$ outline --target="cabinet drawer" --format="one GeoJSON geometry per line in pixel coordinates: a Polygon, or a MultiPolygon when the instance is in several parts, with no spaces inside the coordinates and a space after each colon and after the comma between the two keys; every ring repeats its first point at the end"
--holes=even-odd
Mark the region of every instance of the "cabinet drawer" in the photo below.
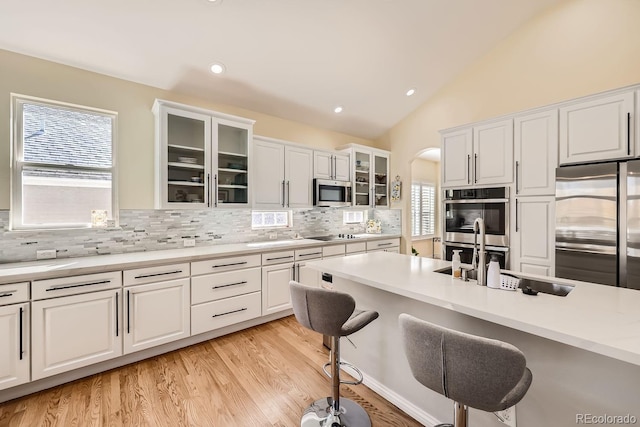
{"type": "Polygon", "coordinates": [[[336,245],[326,246],[322,248],[323,256],[324,257],[343,255],[345,254],[345,244],[338,244],[340,245],[336,245]]]}
{"type": "Polygon", "coordinates": [[[248,294],[229,298],[193,306],[191,310],[192,335],[195,335],[238,323],[261,316],[261,292],[256,292],[248,294]]]}
{"type": "Polygon", "coordinates": [[[127,286],[143,284],[189,277],[190,273],[190,268],[189,263],[183,263],[179,264],[174,264],[159,266],[142,268],[124,271],[124,285],[127,286]]]}
{"type": "Polygon", "coordinates": [[[366,247],[367,251],[381,249],[385,249],[399,246],[400,243],[399,238],[392,238],[390,239],[386,239],[369,242],[366,243],[366,247]]]}
{"type": "Polygon", "coordinates": [[[4,285],[0,285],[0,306],[28,301],[29,299],[29,282],[24,282],[20,283],[10,284],[4,285]]]}
{"type": "Polygon", "coordinates": [[[366,250],[366,242],[357,242],[355,243],[350,243],[346,244],[346,253],[349,254],[359,252],[365,252],[366,250]]]}
{"type": "Polygon", "coordinates": [[[191,280],[191,303],[195,305],[206,302],[254,292],[261,290],[261,270],[258,266],[254,268],[213,274],[194,277],[191,280]]]}
{"type": "Polygon", "coordinates": [[[54,279],[36,280],[32,282],[32,298],[35,300],[51,298],[62,296],[72,295],[101,290],[111,289],[122,286],[122,273],[118,271],[111,272],[85,275],[67,277],[54,279]]]}
{"type": "Polygon", "coordinates": [[[268,265],[284,263],[293,261],[295,257],[295,254],[293,250],[285,251],[273,252],[262,254],[262,265],[268,265]]]}
{"type": "Polygon", "coordinates": [[[295,250],[295,261],[301,261],[321,258],[323,253],[321,247],[317,247],[313,248],[309,248],[305,249],[295,250]]]}
{"type": "Polygon", "coordinates": [[[210,260],[194,262],[191,263],[191,273],[193,276],[205,274],[242,269],[260,266],[261,262],[261,258],[259,254],[247,255],[223,258],[218,258],[210,260]]]}

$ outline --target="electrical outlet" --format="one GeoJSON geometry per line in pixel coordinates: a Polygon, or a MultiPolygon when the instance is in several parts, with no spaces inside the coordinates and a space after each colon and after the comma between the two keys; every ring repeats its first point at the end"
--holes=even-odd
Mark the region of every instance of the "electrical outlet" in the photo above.
{"type": "Polygon", "coordinates": [[[277,232],[269,232],[271,233],[267,233],[268,238],[271,240],[276,240],[277,238],[277,232]]]}
{"type": "Polygon", "coordinates": [[[55,259],[56,257],[56,251],[55,249],[52,249],[48,250],[37,250],[36,252],[36,256],[37,260],[51,259],[55,259]]]}
{"type": "Polygon", "coordinates": [[[196,243],[195,239],[183,239],[183,243],[184,247],[195,247],[196,243]]]}
{"type": "Polygon", "coordinates": [[[502,411],[494,412],[497,418],[504,424],[510,427],[516,427],[516,406],[511,407],[506,409],[502,411]]]}

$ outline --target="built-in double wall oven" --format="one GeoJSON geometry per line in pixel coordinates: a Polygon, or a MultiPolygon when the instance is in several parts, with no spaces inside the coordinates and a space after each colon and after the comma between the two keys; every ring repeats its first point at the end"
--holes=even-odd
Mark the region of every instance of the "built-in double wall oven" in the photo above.
{"type": "Polygon", "coordinates": [[[474,242],[474,221],[478,218],[483,218],[485,225],[485,243],[487,252],[500,254],[499,258],[502,268],[509,268],[509,187],[494,187],[490,188],[458,189],[444,189],[443,204],[443,221],[444,241],[442,247],[444,260],[452,260],[453,250],[461,250],[461,262],[471,264],[474,242]]]}

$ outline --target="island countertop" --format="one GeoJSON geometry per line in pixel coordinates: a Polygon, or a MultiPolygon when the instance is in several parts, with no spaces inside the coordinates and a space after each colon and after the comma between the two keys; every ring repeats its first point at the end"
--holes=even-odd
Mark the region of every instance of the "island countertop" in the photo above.
{"type": "Polygon", "coordinates": [[[308,266],[326,273],[395,294],[464,314],[630,363],[640,366],[640,291],[562,279],[528,275],[517,272],[509,272],[520,277],[530,277],[556,283],[575,285],[574,289],[565,297],[540,293],[535,296],[525,295],[520,290],[510,291],[478,286],[475,281],[463,281],[435,271],[452,266],[450,262],[426,258],[382,252],[308,262],[308,266]]]}

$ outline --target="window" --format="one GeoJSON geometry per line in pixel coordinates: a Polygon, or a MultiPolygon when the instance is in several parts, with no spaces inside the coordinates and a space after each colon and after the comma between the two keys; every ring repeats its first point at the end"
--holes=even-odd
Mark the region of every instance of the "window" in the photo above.
{"type": "Polygon", "coordinates": [[[292,226],[292,215],[291,211],[252,211],[252,229],[277,228],[284,228],[292,226]]]}
{"type": "Polygon", "coordinates": [[[366,222],[368,215],[368,211],[343,211],[343,224],[363,224],[366,222]]]}
{"type": "Polygon", "coordinates": [[[93,224],[105,225],[107,219],[117,220],[114,155],[117,114],[110,112],[12,94],[12,177],[11,222],[12,229],[54,228],[76,228],[89,227],[93,224]]]}
{"type": "Polygon", "coordinates": [[[432,184],[420,183],[413,183],[411,187],[411,207],[412,229],[412,236],[417,237],[433,235],[435,232],[435,189],[432,184]]]}

